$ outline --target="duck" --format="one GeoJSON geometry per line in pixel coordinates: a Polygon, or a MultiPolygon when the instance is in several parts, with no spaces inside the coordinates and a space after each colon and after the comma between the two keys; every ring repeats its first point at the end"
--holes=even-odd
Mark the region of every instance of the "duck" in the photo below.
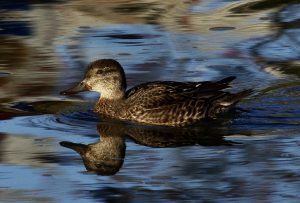
{"type": "Polygon", "coordinates": [[[155,81],[143,83],[127,90],[126,76],[123,68],[119,62],[113,59],[100,59],[90,63],[87,67],[83,80],[71,88],[61,92],[62,95],[70,95],[85,91],[94,91],[100,93],[100,97],[94,108],[94,112],[105,117],[115,119],[150,125],[168,126],[181,127],[195,124],[206,118],[217,118],[222,112],[226,112],[241,100],[252,93],[252,89],[248,89],[235,93],[231,93],[224,90],[230,87],[230,82],[237,78],[233,75],[220,80],[214,81],[187,82],[167,81],[155,81]]]}

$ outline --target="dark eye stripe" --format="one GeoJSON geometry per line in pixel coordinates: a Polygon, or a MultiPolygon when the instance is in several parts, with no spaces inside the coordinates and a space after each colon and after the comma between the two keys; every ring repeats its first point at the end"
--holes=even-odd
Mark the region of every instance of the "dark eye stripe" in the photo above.
{"type": "Polygon", "coordinates": [[[112,69],[109,69],[104,72],[107,73],[116,72],[116,71],[112,69]]]}
{"type": "Polygon", "coordinates": [[[95,73],[98,74],[106,74],[111,72],[115,72],[115,70],[111,69],[105,69],[107,70],[100,69],[95,73]]]}
{"type": "Polygon", "coordinates": [[[96,74],[103,74],[104,71],[101,69],[99,70],[97,70],[96,74]]]}

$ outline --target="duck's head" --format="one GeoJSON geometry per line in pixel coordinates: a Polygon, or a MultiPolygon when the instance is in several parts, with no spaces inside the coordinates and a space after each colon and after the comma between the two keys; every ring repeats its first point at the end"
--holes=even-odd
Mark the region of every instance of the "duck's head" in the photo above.
{"type": "Polygon", "coordinates": [[[86,73],[83,80],[75,86],[65,91],[60,93],[66,95],[71,94],[75,94],[79,92],[86,91],[95,91],[101,93],[102,98],[112,99],[116,99],[124,97],[125,92],[126,88],[126,80],[124,71],[122,67],[116,60],[110,59],[100,59],[102,60],[97,60],[93,62],[88,65],[86,73]]]}

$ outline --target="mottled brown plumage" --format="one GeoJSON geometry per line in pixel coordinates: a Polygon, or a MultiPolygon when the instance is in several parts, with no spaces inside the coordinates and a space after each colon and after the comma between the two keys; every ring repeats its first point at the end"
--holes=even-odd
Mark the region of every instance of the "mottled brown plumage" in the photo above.
{"type": "Polygon", "coordinates": [[[87,90],[97,91],[101,93],[101,97],[95,107],[96,112],[103,115],[114,118],[148,124],[156,125],[183,126],[195,123],[204,118],[213,118],[219,113],[225,111],[235,104],[241,99],[249,95],[252,90],[247,90],[234,94],[222,91],[229,87],[229,83],[236,77],[227,77],[222,80],[213,82],[206,81],[204,82],[185,82],[163,81],[158,81],[141,84],[126,91],[126,80],[124,71],[122,67],[117,61],[110,59],[103,59],[90,63],[84,79],[80,84],[62,93],[69,94],[87,90]]]}

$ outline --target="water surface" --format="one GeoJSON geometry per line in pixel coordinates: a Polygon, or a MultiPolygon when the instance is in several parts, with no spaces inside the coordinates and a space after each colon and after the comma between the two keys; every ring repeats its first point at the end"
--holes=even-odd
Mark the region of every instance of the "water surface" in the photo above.
{"type": "Polygon", "coordinates": [[[300,183],[300,79],[300,38],[299,21],[300,5],[298,1],[271,1],[267,0],[251,1],[220,0],[204,1],[99,1],[81,0],[71,1],[10,1],[0,3],[0,196],[0,202],[108,202],[112,201],[133,202],[172,202],[176,201],[209,202],[298,202],[300,183]],[[90,110],[99,95],[92,93],[82,93],[72,97],[59,96],[59,92],[82,79],[87,63],[100,58],[115,58],[122,64],[125,70],[129,87],[153,80],[197,81],[214,80],[233,75],[238,76],[231,91],[253,88],[256,94],[240,103],[237,110],[215,121],[203,122],[197,126],[181,129],[149,127],[103,120],[90,110]],[[81,156],[73,150],[62,146],[69,142],[95,146],[94,158],[102,163],[100,172],[96,173],[88,172],[85,166],[92,167],[93,161],[86,161],[84,166],[81,156]],[[113,144],[105,144],[107,140],[113,144]]]}

